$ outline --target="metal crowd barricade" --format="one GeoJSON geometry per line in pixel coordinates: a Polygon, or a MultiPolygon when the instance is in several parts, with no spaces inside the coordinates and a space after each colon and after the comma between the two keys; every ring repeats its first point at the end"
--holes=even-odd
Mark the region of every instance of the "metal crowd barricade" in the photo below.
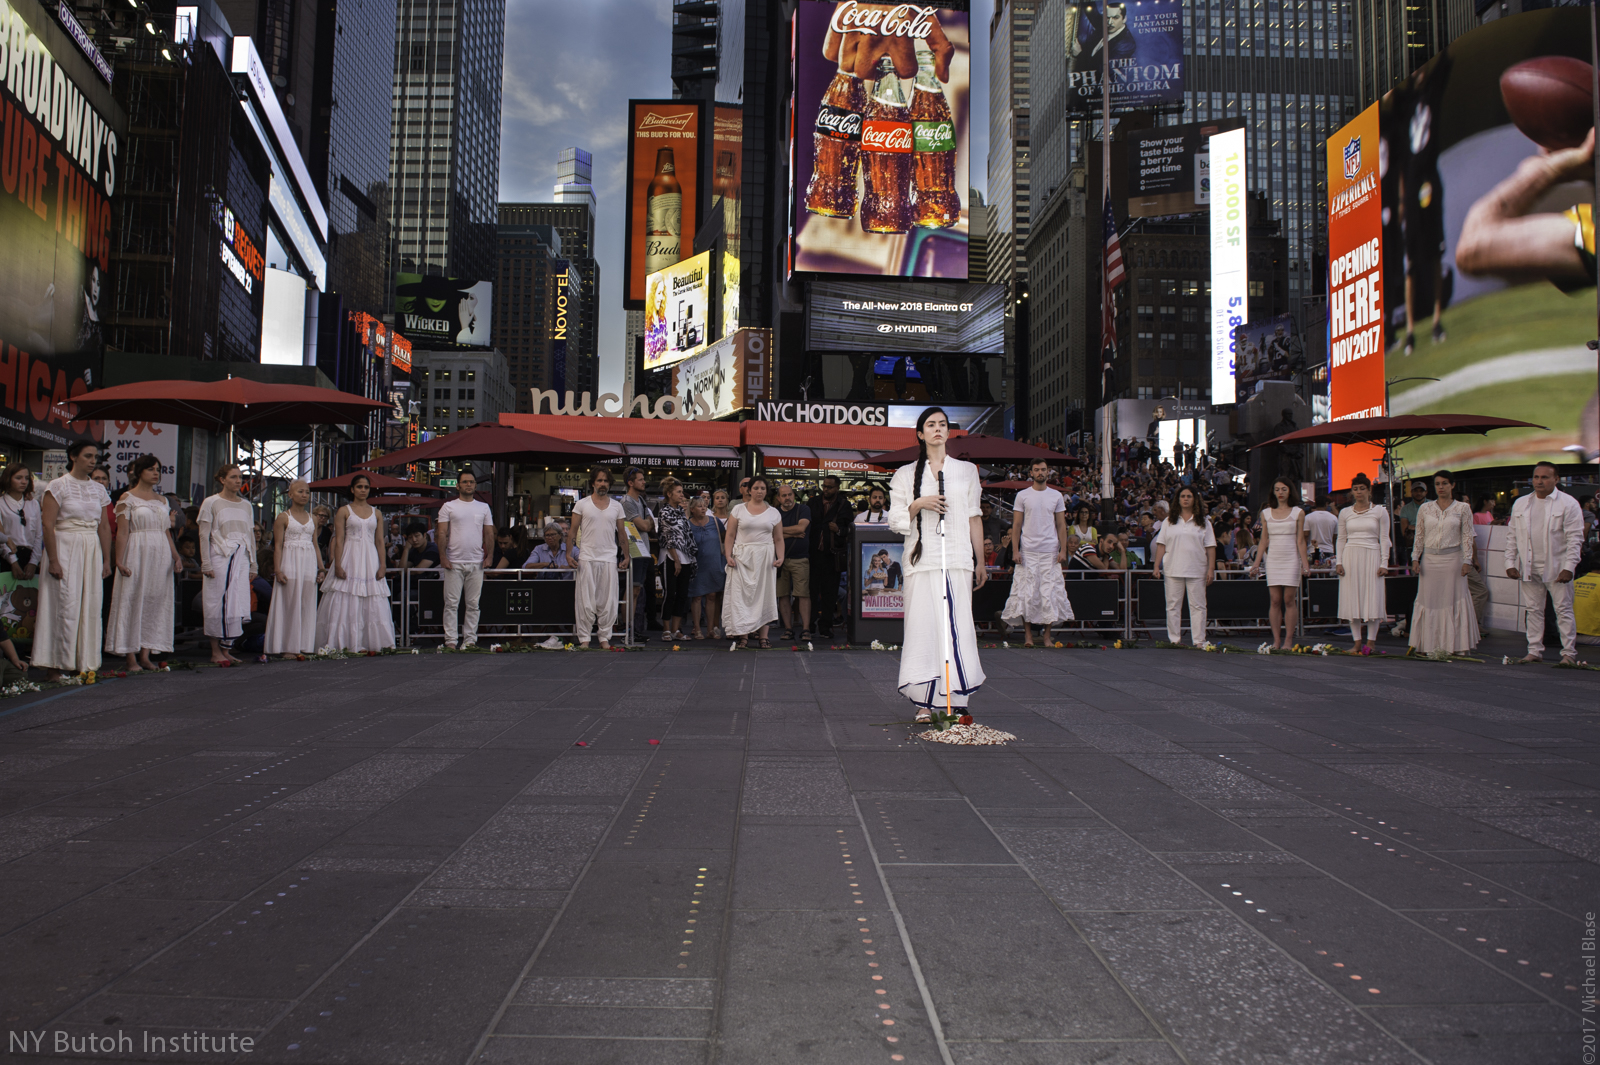
{"type": "MultiPolygon", "coordinates": [[[[528,569],[486,570],[479,604],[478,643],[522,638],[571,637],[576,623],[574,568],[528,569]]],[[[419,640],[443,640],[443,571],[437,568],[401,570],[391,579],[396,590],[390,601],[396,611],[397,646],[414,647],[419,640]]],[[[633,587],[631,566],[619,572],[618,616],[612,635],[613,641],[632,640],[632,615],[628,604],[633,587]]]]}

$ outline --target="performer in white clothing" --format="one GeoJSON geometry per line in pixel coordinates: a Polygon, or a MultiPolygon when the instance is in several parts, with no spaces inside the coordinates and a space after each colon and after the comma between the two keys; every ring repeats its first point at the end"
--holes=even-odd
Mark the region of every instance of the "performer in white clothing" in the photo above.
{"type": "Polygon", "coordinates": [[[213,478],[220,486],[220,492],[203,500],[198,517],[200,560],[204,580],[203,593],[204,632],[210,638],[213,663],[222,666],[239,663],[228,650],[250,617],[251,584],[257,573],[253,505],[240,494],[243,481],[238,465],[224,464],[213,478]]]}
{"type": "Polygon", "coordinates": [[[900,467],[891,480],[889,527],[904,536],[904,625],[898,689],[918,707],[917,720],[929,720],[933,711],[962,711],[985,680],[978,652],[971,602],[973,591],[985,585],[988,575],[982,556],[981,484],[976,465],[947,455],[949,422],[942,408],[929,407],[915,421],[920,453],[916,464],[900,467]]]}
{"type": "Polygon", "coordinates": [[[316,544],[316,522],[309,509],[310,489],[304,480],[296,479],[288,488],[290,507],[275,518],[272,542],[276,583],[270,602],[263,649],[266,654],[279,654],[286,658],[317,652],[316,629],[318,602],[317,587],[324,574],[316,544]]]}
{"type": "Polygon", "coordinates": [[[629,567],[629,556],[622,504],[610,498],[611,476],[606,469],[597,467],[591,471],[589,482],[590,495],[576,503],[571,514],[572,553],[575,557],[575,614],[574,637],[580,647],[587,647],[592,632],[598,629],[599,647],[608,650],[617,614],[619,598],[619,573],[629,567]]]}
{"type": "Polygon", "coordinates": [[[384,528],[379,514],[367,501],[372,488],[369,476],[358,473],[350,483],[352,502],[340,508],[334,517],[333,570],[323,581],[323,596],[317,607],[316,640],[317,647],[362,652],[389,649],[396,645],[389,586],[386,579],[384,528]]]}
{"type": "Polygon", "coordinates": [[[1207,621],[1207,589],[1215,578],[1216,542],[1213,528],[1206,514],[1204,502],[1194,489],[1182,486],[1154,541],[1153,571],[1155,578],[1164,580],[1168,640],[1175,644],[1181,641],[1181,610],[1186,596],[1189,604],[1192,643],[1196,646],[1204,645],[1207,621]]]}
{"type": "Polygon", "coordinates": [[[1556,469],[1552,463],[1539,462],[1532,474],[1533,494],[1520,497],[1513,503],[1505,552],[1506,575],[1519,582],[1529,651],[1523,662],[1542,662],[1546,595],[1553,602],[1562,643],[1561,660],[1569,665],[1577,661],[1573,579],[1582,548],[1584,531],[1582,511],[1576,499],[1556,488],[1556,469]]]}
{"type": "Polygon", "coordinates": [[[1296,504],[1297,489],[1289,479],[1279,477],[1273,484],[1273,505],[1261,511],[1262,535],[1257,556],[1249,571],[1252,578],[1256,576],[1264,558],[1270,599],[1269,621],[1273,638],[1273,649],[1287,649],[1292,647],[1299,620],[1298,595],[1301,577],[1309,568],[1309,564],[1304,511],[1296,504]]]}
{"type": "Polygon", "coordinates": [[[1390,517],[1386,508],[1371,502],[1371,481],[1365,473],[1357,473],[1351,487],[1353,505],[1345,508],[1338,514],[1335,547],[1339,580],[1339,616],[1349,623],[1352,636],[1352,651],[1374,652],[1379,627],[1387,616],[1385,580],[1391,545],[1390,517]]]}
{"type": "Polygon", "coordinates": [[[1465,654],[1479,643],[1480,633],[1466,576],[1473,567],[1475,537],[1470,506],[1454,498],[1454,475],[1443,469],[1433,477],[1437,500],[1418,507],[1412,557],[1421,567],[1410,630],[1410,646],[1422,653],[1465,654]]]}
{"type": "Polygon", "coordinates": [[[42,542],[47,564],[40,579],[38,610],[32,664],[47,671],[47,679],[58,679],[63,671],[79,672],[100,668],[102,639],[101,616],[104,579],[110,575],[111,535],[105,512],[110,503],[107,491],[90,477],[99,460],[98,448],[88,441],[76,441],[67,448],[69,471],[45,487],[41,508],[42,542]]]}
{"type": "Polygon", "coordinates": [[[767,502],[771,487],[767,478],[757,475],[745,483],[746,501],[734,506],[724,534],[724,550],[726,558],[723,610],[723,627],[727,635],[740,637],[739,647],[747,647],[751,636],[756,635],[761,648],[769,648],[768,627],[779,618],[776,594],[776,575],[783,565],[785,550],[782,533],[782,511],[767,502]]]}
{"type": "MultiPolygon", "coordinates": [[[[1000,618],[1008,625],[1021,625],[1025,636],[1024,647],[1034,647],[1031,625],[1042,625],[1045,645],[1050,646],[1052,625],[1074,619],[1061,566],[1067,557],[1067,530],[1064,498],[1060,492],[1046,485],[1050,468],[1045,460],[1039,458],[1030,469],[1031,486],[1018,491],[1013,504],[1013,537],[1017,542],[1012,587],[1000,618]]],[[[1087,508],[1080,508],[1082,514],[1087,514],[1087,508]]]]}
{"type": "Polygon", "coordinates": [[[106,636],[106,651],[125,655],[127,672],[156,668],[150,657],[152,652],[171,652],[174,645],[174,576],[182,571],[182,563],[171,533],[171,510],[165,497],[156,489],[162,473],[159,458],[146,452],[129,464],[128,475],[131,486],[116,502],[119,535],[115,538],[116,574],[106,636]]]}

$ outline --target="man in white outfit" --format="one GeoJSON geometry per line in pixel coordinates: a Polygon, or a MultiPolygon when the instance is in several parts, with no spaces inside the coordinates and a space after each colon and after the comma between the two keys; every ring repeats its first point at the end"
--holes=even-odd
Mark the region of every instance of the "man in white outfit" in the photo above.
{"type": "Polygon", "coordinates": [[[1556,467],[1548,462],[1537,463],[1532,474],[1533,493],[1517,498],[1512,508],[1505,551],[1506,575],[1520,582],[1522,604],[1525,610],[1528,653],[1522,662],[1542,662],[1546,595],[1552,600],[1562,642],[1561,662],[1571,665],[1577,661],[1573,581],[1583,542],[1583,516],[1576,499],[1556,488],[1556,467]]]}
{"type": "Polygon", "coordinates": [[[1017,491],[1013,506],[1013,546],[1015,562],[1011,592],[1000,616],[1005,625],[1022,624],[1026,647],[1034,647],[1031,625],[1042,625],[1046,647],[1051,644],[1051,628],[1054,624],[1074,619],[1061,568],[1069,553],[1064,498],[1060,492],[1047,486],[1049,464],[1039,459],[1030,468],[1031,487],[1017,491]]]}
{"type": "Polygon", "coordinates": [[[480,600],[484,570],[491,560],[495,541],[492,513],[488,505],[474,498],[476,487],[475,475],[468,470],[459,472],[457,482],[458,498],[447,502],[441,508],[437,522],[436,540],[440,547],[444,603],[444,647],[451,650],[457,648],[457,612],[464,594],[466,602],[461,634],[463,647],[475,646],[480,609],[480,600]]]}

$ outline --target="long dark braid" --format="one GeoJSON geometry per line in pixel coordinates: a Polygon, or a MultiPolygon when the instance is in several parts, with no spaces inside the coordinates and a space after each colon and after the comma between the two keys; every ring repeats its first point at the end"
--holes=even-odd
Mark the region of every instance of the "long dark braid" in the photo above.
{"type": "MultiPolygon", "coordinates": [[[[931,407],[924,410],[917,418],[916,425],[918,436],[919,456],[914,469],[912,489],[913,501],[920,497],[921,478],[927,463],[927,444],[921,433],[928,419],[935,413],[941,414],[945,413],[941,407],[931,407]]],[[[917,514],[917,541],[910,556],[909,564],[915,566],[920,559],[923,549],[922,521],[925,511],[920,509],[917,514]]]]}

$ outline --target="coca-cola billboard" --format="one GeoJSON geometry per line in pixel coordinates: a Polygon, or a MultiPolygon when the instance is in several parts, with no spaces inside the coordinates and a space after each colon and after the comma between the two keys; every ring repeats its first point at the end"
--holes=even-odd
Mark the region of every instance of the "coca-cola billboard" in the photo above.
{"type": "Polygon", "coordinates": [[[967,11],[914,4],[861,3],[856,0],[799,0],[793,20],[794,99],[790,173],[792,177],[788,259],[790,272],[879,275],[964,280],[968,275],[968,180],[969,168],[970,20],[967,11]]]}
{"type": "Polygon", "coordinates": [[[693,254],[693,239],[699,222],[700,158],[702,129],[706,124],[705,105],[697,101],[669,100],[630,100],[629,109],[628,183],[625,220],[624,263],[624,306],[633,309],[645,308],[647,275],[670,268],[693,254]]]}

